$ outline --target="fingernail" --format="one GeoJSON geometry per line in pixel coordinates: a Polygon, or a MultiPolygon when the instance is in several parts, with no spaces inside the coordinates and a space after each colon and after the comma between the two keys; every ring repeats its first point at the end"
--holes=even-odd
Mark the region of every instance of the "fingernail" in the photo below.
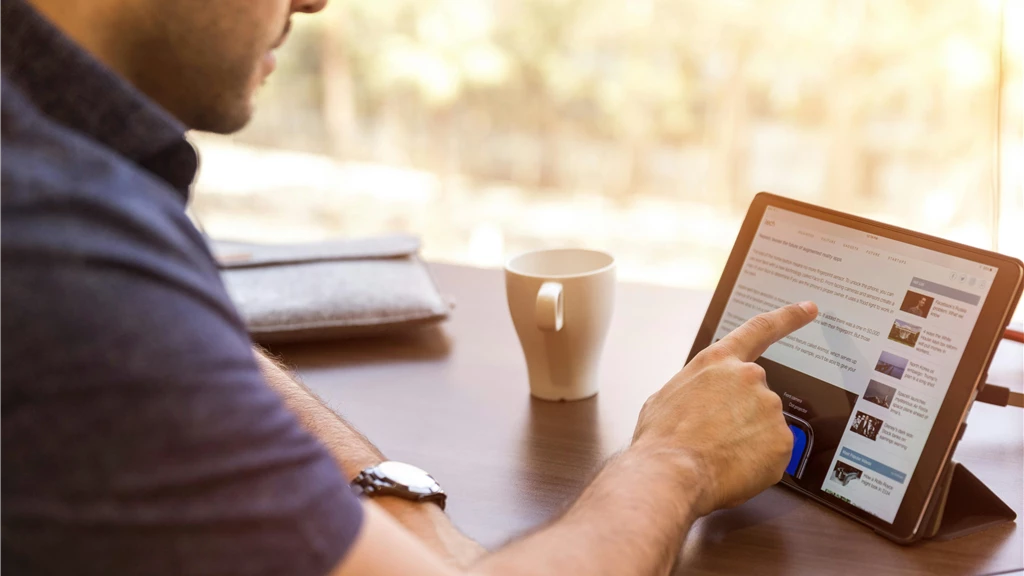
{"type": "Polygon", "coordinates": [[[818,311],[817,307],[815,303],[811,301],[805,301],[798,304],[803,310],[809,314],[816,315],[818,311]]]}

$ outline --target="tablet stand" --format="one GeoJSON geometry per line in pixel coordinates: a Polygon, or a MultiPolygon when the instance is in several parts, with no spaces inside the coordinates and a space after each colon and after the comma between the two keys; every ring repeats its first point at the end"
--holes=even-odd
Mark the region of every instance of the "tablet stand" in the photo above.
{"type": "Polygon", "coordinates": [[[1005,522],[1010,522],[1016,519],[1016,513],[983,483],[961,464],[951,460],[944,468],[936,494],[929,506],[922,527],[922,539],[947,540],[968,535],[1005,522]]]}

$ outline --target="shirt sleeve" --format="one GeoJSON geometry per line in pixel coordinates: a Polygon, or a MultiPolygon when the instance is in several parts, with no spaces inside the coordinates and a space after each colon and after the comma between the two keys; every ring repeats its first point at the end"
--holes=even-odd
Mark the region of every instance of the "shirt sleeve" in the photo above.
{"type": "Polygon", "coordinates": [[[58,201],[4,202],[2,234],[2,453],[2,566],[10,574],[278,574],[324,576],[341,560],[358,535],[363,510],[324,447],[305,431],[258,372],[248,337],[219,280],[207,249],[178,206],[142,202],[61,196],[58,201]]]}

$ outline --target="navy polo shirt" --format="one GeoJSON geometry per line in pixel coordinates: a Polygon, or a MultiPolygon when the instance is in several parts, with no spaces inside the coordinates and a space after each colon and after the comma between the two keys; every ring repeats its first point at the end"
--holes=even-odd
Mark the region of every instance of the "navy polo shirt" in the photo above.
{"type": "Polygon", "coordinates": [[[327,450],[304,430],[260,376],[244,325],[229,300],[205,242],[184,213],[198,161],[180,122],[67,38],[22,0],[2,1],[2,93],[0,210],[2,435],[2,572],[12,574],[174,574],[185,575],[252,574],[324,575],[341,560],[359,532],[363,511],[327,450]]]}

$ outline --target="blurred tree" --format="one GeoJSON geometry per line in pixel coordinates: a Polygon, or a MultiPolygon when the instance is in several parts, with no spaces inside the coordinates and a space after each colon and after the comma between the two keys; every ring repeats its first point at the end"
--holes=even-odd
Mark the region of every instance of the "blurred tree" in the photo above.
{"type": "MultiPolygon", "coordinates": [[[[296,32],[319,35],[314,67],[329,150],[338,155],[420,166],[441,173],[465,173],[485,179],[499,177],[542,188],[592,188],[611,194],[652,191],[646,168],[657,153],[686,145],[707,151],[708,170],[701,198],[744,207],[760,180],[751,167],[757,130],[783,124],[793,134],[814,134],[824,142],[822,180],[817,184],[839,208],[899,200],[885,176],[896,166],[911,173],[934,169],[935,175],[913,181],[920,192],[947,185],[955,205],[967,210],[987,210],[986,204],[969,201],[968,189],[985,189],[987,172],[975,165],[991,149],[996,72],[995,43],[1000,4],[998,0],[739,0],[724,2],[676,0],[345,0],[333,3],[319,25],[296,32]],[[593,175],[565,170],[565,164],[587,146],[601,149],[593,175]],[[941,175],[957,172],[961,184],[941,184],[941,175]]],[[[307,58],[281,61],[290,82],[306,82],[307,58]]],[[[809,158],[795,155],[795,164],[774,166],[785,189],[786,173],[805,171],[809,158]]],[[[1019,58],[1009,61],[1019,75],[1019,58]]]]}

